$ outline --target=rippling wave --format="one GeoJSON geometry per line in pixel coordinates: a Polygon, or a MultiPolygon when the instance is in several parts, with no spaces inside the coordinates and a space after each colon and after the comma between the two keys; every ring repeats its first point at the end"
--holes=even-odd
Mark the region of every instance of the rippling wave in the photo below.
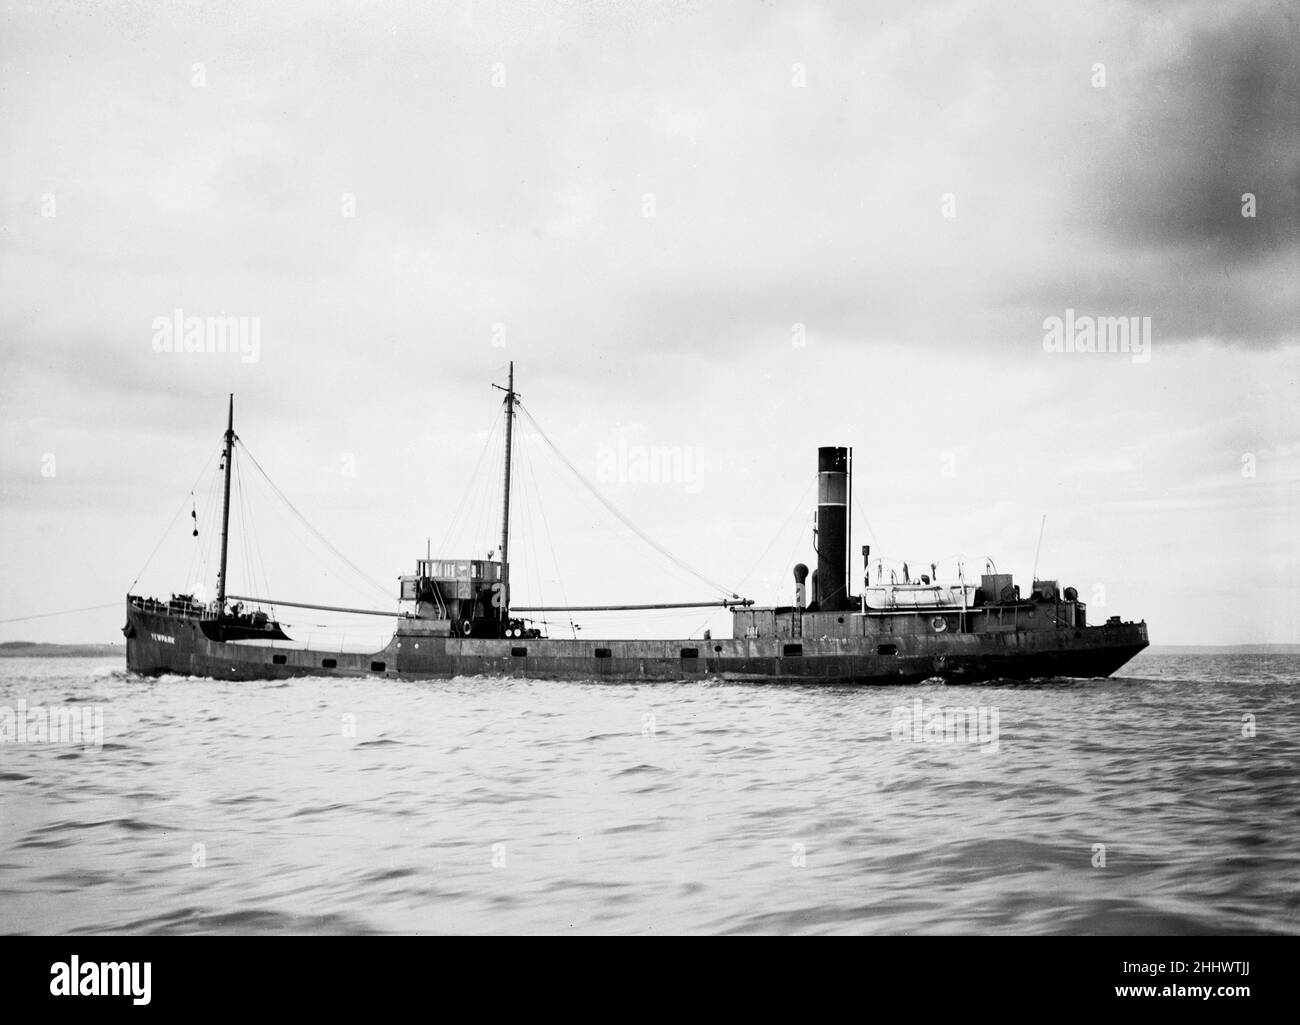
{"type": "Polygon", "coordinates": [[[0,931],[11,933],[1257,933],[1300,932],[1300,657],[1167,655],[1145,652],[1118,679],[961,687],[750,686],[716,682],[648,685],[460,679],[442,682],[318,679],[245,684],[175,676],[146,680],[92,659],[0,659],[0,708],[101,718],[102,737],[0,743],[0,931]]]}

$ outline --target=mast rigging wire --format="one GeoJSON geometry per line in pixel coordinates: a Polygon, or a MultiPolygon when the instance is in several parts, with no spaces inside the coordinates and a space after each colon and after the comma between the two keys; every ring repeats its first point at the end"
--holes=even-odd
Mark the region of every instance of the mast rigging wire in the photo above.
{"type": "Polygon", "coordinates": [[[651,538],[639,528],[591,484],[550,439],[537,422],[523,402],[519,400],[518,408],[550,449],[573,474],[578,480],[610,513],[644,542],[679,568],[716,591],[730,597],[740,597],[736,592],[708,578],[678,558],[651,538]]]}
{"type": "Polygon", "coordinates": [[[97,611],[110,608],[116,608],[122,605],[120,601],[109,604],[31,615],[4,619],[0,619],[0,624],[14,623],[92,611],[97,611]]]}
{"type": "MultiPolygon", "coordinates": [[[[184,498],[181,504],[165,528],[157,543],[127,590],[132,591],[141,578],[174,525],[176,520],[182,511],[185,503],[184,498]]],[[[204,463],[193,484],[186,494],[187,498],[193,499],[194,493],[207,470],[208,466],[221,446],[215,446],[204,463]]]]}
{"type": "Polygon", "coordinates": [[[303,516],[272,480],[241,439],[238,444],[275,494],[328,550],[360,577],[387,597],[391,597],[389,590],[381,585],[358,567],[331,543],[303,516]]]}
{"type": "MultiPolygon", "coordinates": [[[[485,435],[484,443],[456,508],[448,522],[448,526],[439,549],[441,555],[446,553],[453,534],[460,522],[460,518],[470,501],[472,493],[478,499],[481,488],[480,471],[500,425],[500,418],[494,413],[485,435]]],[[[477,517],[481,521],[481,517],[477,517]]]]}

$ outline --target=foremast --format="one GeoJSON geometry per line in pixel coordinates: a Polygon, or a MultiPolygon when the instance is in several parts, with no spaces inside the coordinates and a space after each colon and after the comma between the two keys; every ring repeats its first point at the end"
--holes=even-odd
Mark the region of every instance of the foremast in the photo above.
{"type": "Polygon", "coordinates": [[[228,423],[224,438],[224,483],[219,570],[218,568],[216,610],[218,615],[224,615],[226,602],[226,581],[227,562],[233,443],[235,439],[233,428],[233,392],[229,396],[228,423]]]}

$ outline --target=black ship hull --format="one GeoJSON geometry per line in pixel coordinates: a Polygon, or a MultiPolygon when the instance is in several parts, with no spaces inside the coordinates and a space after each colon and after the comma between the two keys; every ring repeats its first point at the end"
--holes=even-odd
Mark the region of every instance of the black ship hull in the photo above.
{"type": "Polygon", "coordinates": [[[257,680],[323,676],[440,679],[456,677],[512,677],[619,682],[660,682],[709,679],[762,683],[811,684],[913,684],[937,677],[953,683],[973,683],[1001,679],[1098,678],[1112,675],[1148,644],[1145,623],[1116,623],[1090,627],[961,633],[873,634],[869,622],[857,637],[748,638],[695,640],[615,640],[503,639],[440,636],[402,628],[382,650],[364,654],[305,649],[273,639],[214,640],[198,618],[127,603],[127,669],[147,676],[171,674],[234,680],[257,680]]]}

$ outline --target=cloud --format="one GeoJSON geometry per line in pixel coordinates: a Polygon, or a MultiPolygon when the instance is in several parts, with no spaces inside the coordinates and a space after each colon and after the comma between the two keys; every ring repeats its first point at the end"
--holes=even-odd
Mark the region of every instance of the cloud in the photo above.
{"type": "Polygon", "coordinates": [[[1095,162],[1098,173],[1090,191],[1105,238],[1131,249],[1169,253],[1204,253],[1224,267],[1272,259],[1285,248],[1294,264],[1300,229],[1300,155],[1295,133],[1295,111],[1300,108],[1300,66],[1296,64],[1297,14],[1285,4],[1253,3],[1194,9],[1197,17],[1181,16],[1181,30],[1147,53],[1137,81],[1125,82],[1123,66],[1113,72],[1125,95],[1107,129],[1106,158],[1095,162]],[[1254,219],[1242,217],[1242,195],[1255,194],[1260,210],[1254,219]]]}
{"type": "MultiPolygon", "coordinates": [[[[1017,533],[985,515],[1007,480],[1028,476],[1112,503],[1142,487],[1168,492],[1226,486],[1242,452],[1284,450],[1297,439],[1276,393],[1294,380],[1299,298],[1296,18],[1284,4],[807,4],[797,4],[289,5],[226,8],[52,5],[0,13],[5,62],[0,71],[0,360],[6,506],[34,517],[55,492],[30,476],[44,451],[60,454],[61,518],[101,524],[193,479],[180,465],[212,447],[231,390],[250,445],[306,505],[347,510],[346,550],[395,561],[406,508],[439,526],[447,491],[471,471],[507,360],[516,359],[526,400],[579,461],[636,423],[651,442],[697,446],[746,470],[710,483],[736,501],[647,496],[643,522],[666,522],[708,554],[732,544],[717,509],[765,531],[769,505],[813,445],[867,436],[897,454],[874,500],[883,516],[949,530],[951,490],[913,467],[951,449],[976,466],[961,499],[982,528],[1017,533]],[[1069,308],[1091,316],[1151,316],[1157,351],[1145,378],[1129,367],[1043,359],[1043,320],[1069,308]],[[261,317],[261,360],[159,355],[150,348],[152,319],[176,310],[261,317]],[[1207,431],[1173,453],[1155,435],[1186,430],[1190,402],[1207,431]],[[340,452],[357,453],[365,486],[337,480],[340,452]],[[1201,416],[1205,406],[1232,401],[1240,415],[1201,416]],[[378,542],[361,512],[392,525],[378,542]],[[1257,217],[1242,218],[1242,192],[1257,196],[1257,217]],[[57,217],[41,216],[46,194],[57,197],[57,217]]],[[[1274,483],[1295,472],[1293,461],[1263,461],[1274,483]]],[[[29,577],[42,573],[27,549],[10,552],[29,577]]],[[[57,576],[73,556],[51,550],[57,576]]]]}

